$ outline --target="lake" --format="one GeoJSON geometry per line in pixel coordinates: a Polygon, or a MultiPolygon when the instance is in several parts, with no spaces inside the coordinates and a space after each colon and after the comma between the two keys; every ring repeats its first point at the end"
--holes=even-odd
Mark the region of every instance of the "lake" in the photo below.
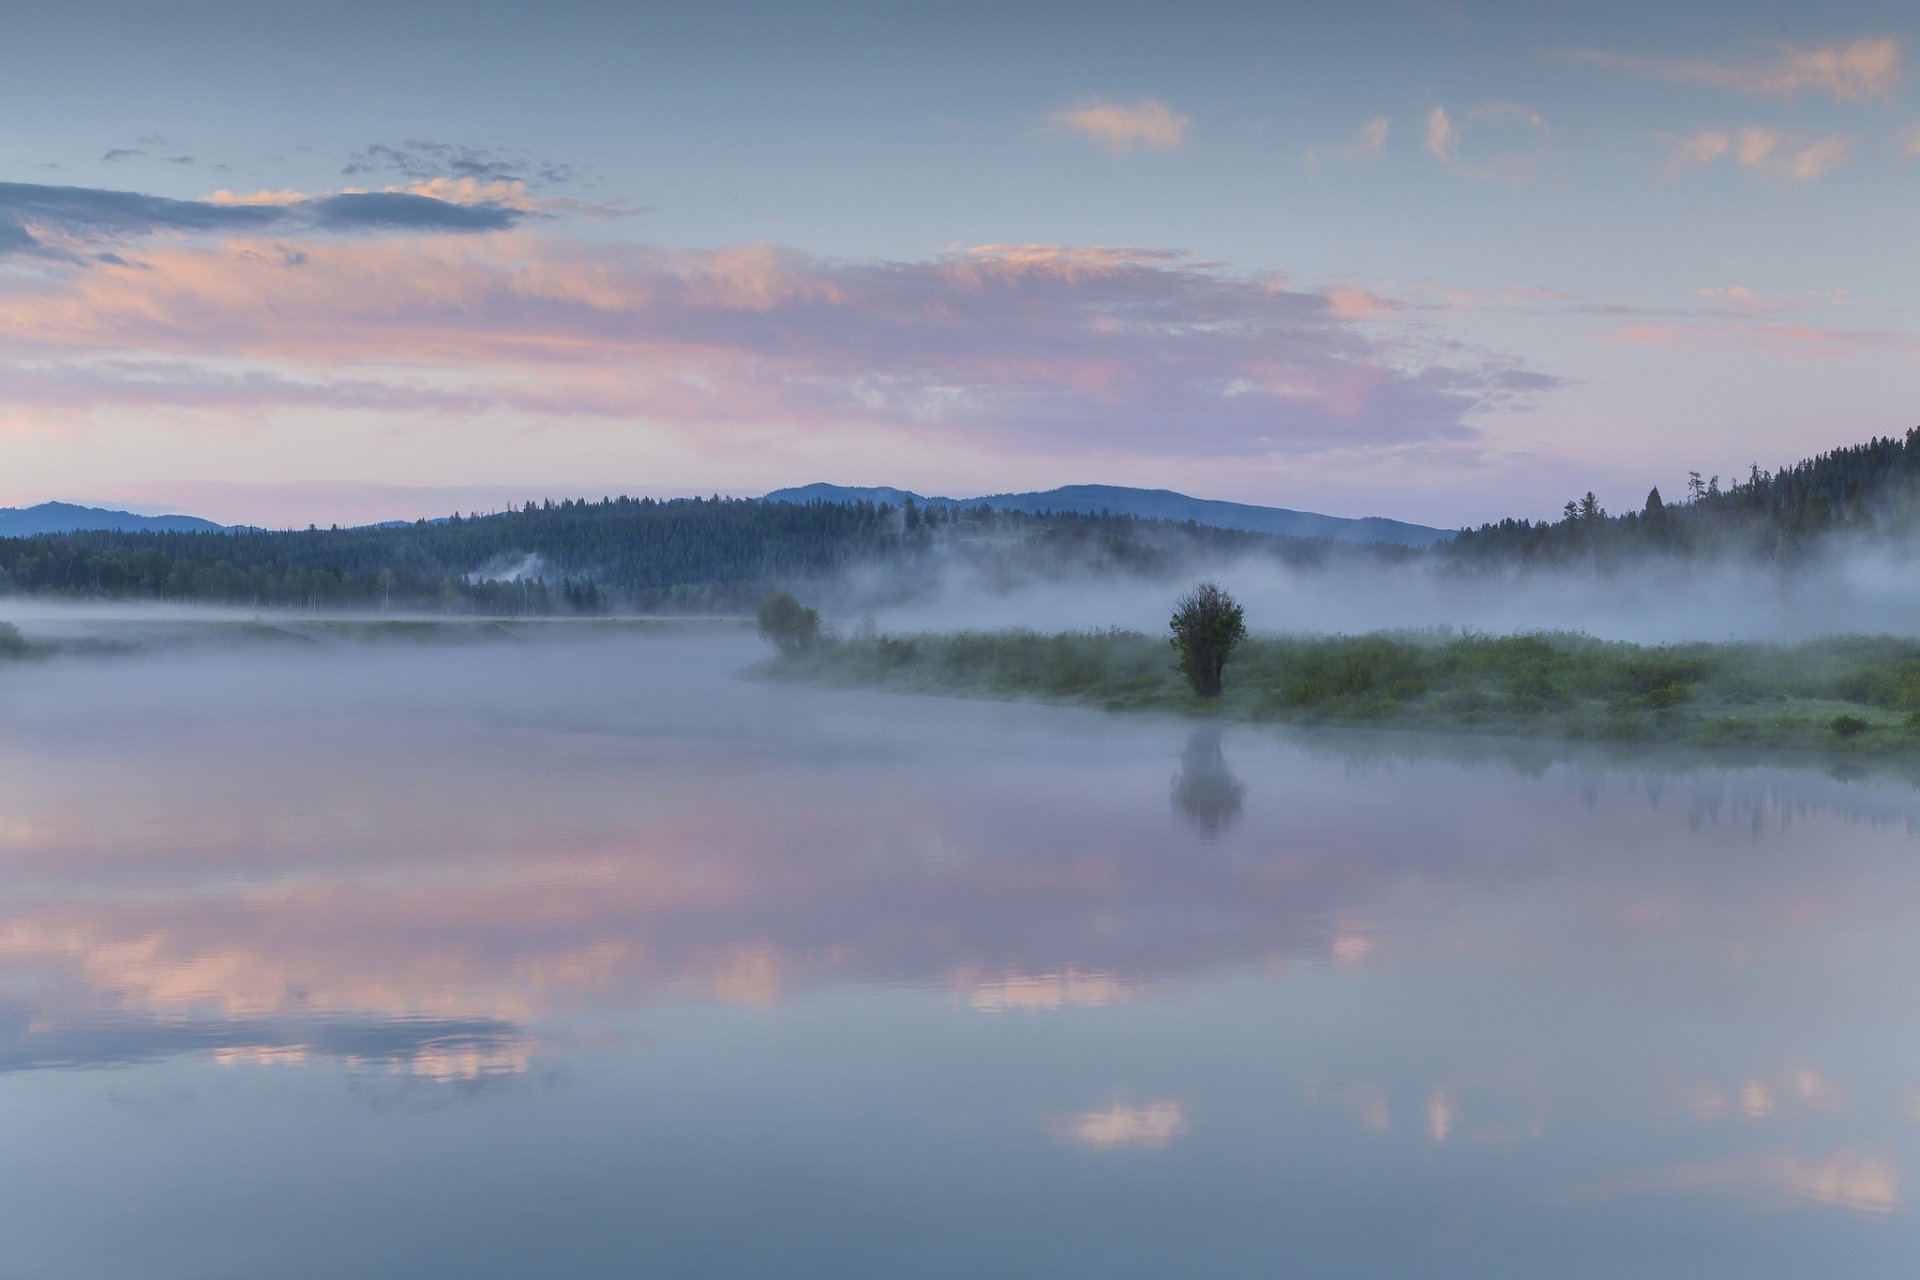
{"type": "Polygon", "coordinates": [[[1277,730],[771,685],[735,675],[760,656],[752,637],[725,628],[658,637],[586,630],[487,643],[194,644],[0,669],[0,1273],[28,1277],[488,1276],[906,1276],[1867,1277],[1909,1275],[1920,1243],[1920,790],[1894,774],[1465,739],[1277,730]]]}

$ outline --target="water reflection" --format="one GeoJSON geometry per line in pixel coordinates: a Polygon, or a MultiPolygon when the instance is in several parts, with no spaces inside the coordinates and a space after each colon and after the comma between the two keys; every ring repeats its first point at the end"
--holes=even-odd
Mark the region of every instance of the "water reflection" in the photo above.
{"type": "Polygon", "coordinates": [[[1245,785],[1230,770],[1224,756],[1220,730],[1212,725],[1193,730],[1182,753],[1180,770],[1172,781],[1172,800],[1174,805],[1205,838],[1214,839],[1225,833],[1239,820],[1245,797],[1245,785]]]}
{"type": "Polygon", "coordinates": [[[1104,1109],[1082,1112],[1062,1119],[1054,1127],[1056,1135],[1061,1141],[1090,1150],[1105,1151],[1132,1148],[1154,1149],[1164,1147],[1187,1131],[1185,1109],[1178,1100],[1163,1100],[1140,1106],[1118,1103],[1104,1109]]]}
{"type": "Polygon", "coordinates": [[[1836,1207],[1864,1214],[1891,1214],[1901,1206],[1901,1175],[1896,1163],[1884,1152],[1845,1148],[1819,1157],[1793,1152],[1763,1152],[1710,1162],[1666,1167],[1584,1189],[1584,1194],[1593,1199],[1696,1193],[1730,1196],[1759,1208],[1836,1207]]]}
{"type": "Polygon", "coordinates": [[[891,730],[887,759],[850,766],[833,726],[792,726],[795,742],[719,744],[691,758],[661,756],[653,732],[545,734],[459,722],[368,726],[355,719],[308,724],[290,744],[278,728],[239,722],[188,734],[162,754],[136,743],[0,744],[0,852],[16,875],[0,902],[1,998],[32,993],[27,1011],[0,1024],[0,1067],[259,1046],[365,1060],[430,1059],[449,1034],[516,1047],[472,1051],[511,1065],[549,1022],[587,1009],[697,1002],[766,1010],[824,985],[877,981],[956,993],[979,1012],[1105,1008],[1206,971],[1308,960],[1350,972],[1473,955],[1492,944],[1483,926],[1456,933],[1457,904],[1490,894],[1545,892],[1568,932],[1540,942],[1567,957],[1583,949],[1682,940],[1698,964],[1746,969],[1830,929],[1909,920],[1920,908],[1907,837],[1920,802],[1912,792],[1786,770],[1676,773],[1551,765],[1535,781],[1478,773],[1430,754],[1333,754],[1247,740],[1273,782],[1256,819],[1212,727],[1188,734],[1171,794],[1205,856],[1184,849],[1132,798],[1160,739],[1150,732],[1092,749],[1039,720],[979,753],[953,737],[918,743],[910,727],[891,730]],[[1845,834],[1852,874],[1832,875],[1833,838],[1845,834]],[[350,1037],[395,1036],[393,1046],[347,1048],[350,1037]]]}
{"type": "MultiPolygon", "coordinates": [[[[352,1136],[401,1160],[388,1185],[457,1185],[504,1225],[514,1215],[476,1168],[520,1169],[528,1153],[575,1204],[639,1186],[662,1208],[649,1229],[735,1274],[768,1269],[737,1228],[742,1184],[765,1206],[764,1248],[822,1249],[788,1198],[843,1224],[881,1204],[954,1250],[953,1275],[1008,1270],[966,1222],[1060,1232],[1119,1274],[1235,1273],[1246,1255],[1320,1274],[1541,1275],[1497,1246],[1519,1221],[1597,1276],[1636,1270],[1623,1240],[1699,1238],[1678,1275],[1766,1274],[1779,1240],[1735,1214],[1786,1207],[1907,1224],[1903,1188],[1920,1140],[1920,1002],[1908,977],[1920,961],[1920,794],[1899,777],[1435,739],[1235,733],[1231,768],[1218,732],[1115,717],[766,688],[702,676],[613,648],[555,670],[483,653],[351,674],[375,687],[316,710],[273,701],[302,667],[228,670],[167,696],[74,670],[70,689],[16,690],[0,749],[0,1107],[28,1121],[65,1088],[31,1163],[0,1164],[0,1193],[30,1194],[49,1166],[113,1164],[76,1132],[177,1154],[222,1125],[214,1103],[170,1106],[167,1132],[88,1126],[103,1085],[154,1078],[154,1096],[249,1097],[292,1150],[352,1136]],[[446,1096],[478,1155],[469,1169],[394,1115],[446,1096]],[[1383,1185],[1398,1188],[1396,1232],[1359,1240],[1347,1229],[1383,1185]],[[1275,1234],[1273,1203],[1295,1205],[1294,1235],[1275,1234]],[[347,1105],[372,1094],[384,1119],[353,1120],[347,1105]]],[[[216,1203],[249,1161],[228,1148],[181,1188],[216,1203]]],[[[826,1273],[910,1273],[910,1259],[863,1254],[826,1273]]],[[[1852,1274],[1873,1274],[1873,1242],[1845,1236],[1852,1274]]]]}

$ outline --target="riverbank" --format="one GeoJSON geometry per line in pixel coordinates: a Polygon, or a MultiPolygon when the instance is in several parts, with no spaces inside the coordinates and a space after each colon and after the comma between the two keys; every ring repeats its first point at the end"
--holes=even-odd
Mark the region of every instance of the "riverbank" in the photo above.
{"type": "Polygon", "coordinates": [[[1444,632],[1401,632],[1346,636],[1260,636],[1247,639],[1235,652],[1220,699],[1200,700],[1181,681],[1166,640],[1135,631],[1056,633],[1010,632],[859,636],[774,660],[760,670],[771,679],[966,697],[1033,700],[1256,722],[1357,725],[1568,739],[1664,742],[1706,747],[1780,748],[1874,754],[1920,752],[1920,640],[1886,636],[1838,636],[1792,645],[1714,643],[1644,646],[1563,633],[1498,636],[1444,632]]]}
{"type": "Polygon", "coordinates": [[[0,669],[10,660],[125,656],[212,646],[250,648],[336,644],[449,645],[595,639],[622,636],[673,636],[706,632],[740,633],[751,625],[741,618],[628,616],[515,618],[390,616],[366,613],[308,614],[289,611],[265,614],[188,607],[172,610],[136,607],[119,611],[91,611],[81,605],[16,613],[0,622],[0,669]]]}

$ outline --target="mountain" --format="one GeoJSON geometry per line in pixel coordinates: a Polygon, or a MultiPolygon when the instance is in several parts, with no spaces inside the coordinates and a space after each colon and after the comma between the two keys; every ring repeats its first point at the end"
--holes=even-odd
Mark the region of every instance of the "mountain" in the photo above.
{"type": "Polygon", "coordinates": [[[1348,542],[1379,542],[1421,548],[1453,537],[1452,531],[1378,517],[1346,518],[1288,509],[1195,498],[1172,491],[1097,485],[1073,485],[1042,492],[1007,493],[962,499],[922,495],[891,487],[858,488],[819,483],[766,493],[762,501],[799,503],[868,501],[898,505],[910,498],[919,506],[988,506],[998,510],[1095,514],[1102,512],[1178,522],[1189,521],[1216,528],[1348,542]]]}
{"type": "Polygon", "coordinates": [[[63,502],[48,502],[25,508],[0,508],[0,537],[17,537],[101,530],[132,532],[221,532],[225,527],[211,521],[184,515],[143,516],[123,511],[81,506],[63,502]]]}

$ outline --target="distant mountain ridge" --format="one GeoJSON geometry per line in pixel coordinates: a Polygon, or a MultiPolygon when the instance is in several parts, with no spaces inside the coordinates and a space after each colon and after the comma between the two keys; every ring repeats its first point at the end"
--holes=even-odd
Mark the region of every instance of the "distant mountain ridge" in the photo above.
{"type": "Polygon", "coordinates": [[[909,498],[921,506],[980,506],[1033,513],[1047,511],[1089,514],[1107,510],[1115,514],[1182,522],[1190,520],[1209,527],[1347,542],[1377,542],[1423,548],[1453,538],[1453,531],[1380,517],[1347,518],[1289,509],[1196,498],[1169,490],[1100,485],[1072,485],[1042,492],[1006,493],[961,499],[924,495],[892,487],[853,487],[819,483],[771,491],[761,501],[802,503],[870,501],[898,506],[909,498]]]}
{"type": "Polygon", "coordinates": [[[0,508],[0,537],[19,537],[101,530],[131,532],[224,532],[225,526],[196,517],[174,514],[146,516],[128,512],[54,501],[23,508],[0,508]]]}
{"type": "MultiPolygon", "coordinates": [[[[1004,493],[965,498],[925,495],[890,486],[856,487],[819,483],[773,491],[761,497],[760,502],[868,502],[898,506],[909,500],[923,507],[988,507],[1005,511],[1095,514],[1105,511],[1113,514],[1196,524],[1215,528],[1354,543],[1383,543],[1422,548],[1453,538],[1454,532],[1382,517],[1348,518],[1282,508],[1196,498],[1168,490],[1080,484],[1041,492],[1004,493]]],[[[0,508],[0,538],[94,531],[186,533],[235,532],[238,528],[183,514],[148,515],[55,501],[24,508],[0,508]]],[[[391,521],[369,527],[398,527],[412,522],[391,521]]]]}

